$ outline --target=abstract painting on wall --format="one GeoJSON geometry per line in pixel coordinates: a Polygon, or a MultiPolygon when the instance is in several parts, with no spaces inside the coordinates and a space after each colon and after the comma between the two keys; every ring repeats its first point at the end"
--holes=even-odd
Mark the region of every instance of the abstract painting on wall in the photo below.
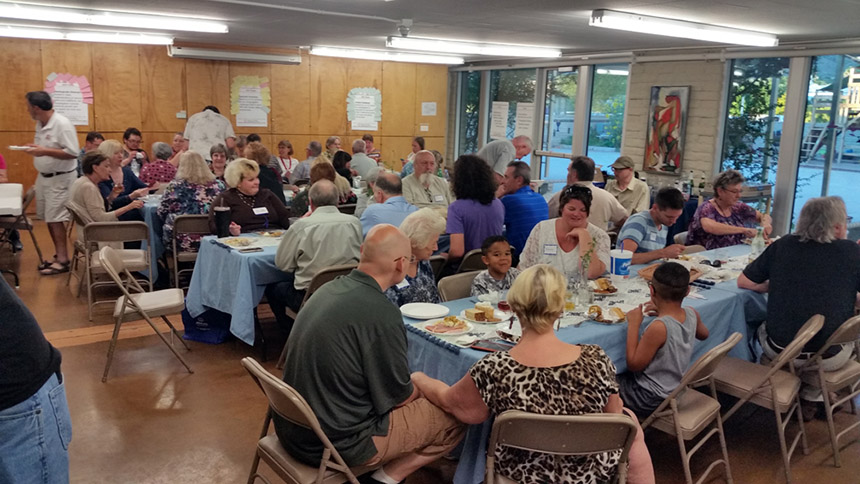
{"type": "Polygon", "coordinates": [[[653,86],[651,91],[644,163],[645,170],[671,174],[680,174],[682,169],[685,130],[690,87],[686,86],[667,87],[663,86],[653,86]]]}

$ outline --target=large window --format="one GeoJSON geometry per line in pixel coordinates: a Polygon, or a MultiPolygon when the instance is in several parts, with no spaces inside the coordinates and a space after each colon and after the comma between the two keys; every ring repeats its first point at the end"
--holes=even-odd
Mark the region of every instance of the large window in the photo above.
{"type": "Polygon", "coordinates": [[[478,151],[479,141],[479,114],[481,79],[481,72],[462,72],[461,76],[459,125],[458,129],[459,141],[457,156],[467,153],[473,153],[478,151]]]}
{"type": "Polygon", "coordinates": [[[849,216],[856,222],[860,222],[860,135],[860,63],[860,55],[832,55],[814,57],[812,62],[797,178],[793,215],[795,221],[803,205],[809,198],[829,195],[840,196],[845,200],[849,216]]]}
{"type": "Polygon", "coordinates": [[[608,167],[621,153],[621,144],[629,68],[627,64],[595,65],[592,89],[587,149],[587,155],[595,160],[596,164],[608,167]]]}
{"type": "MultiPolygon", "coordinates": [[[[559,68],[547,70],[546,91],[542,139],[540,143],[541,149],[545,151],[570,154],[572,150],[573,130],[576,98],[578,83],[578,70],[574,68],[559,68]]],[[[570,160],[566,158],[556,157],[543,157],[540,173],[543,179],[556,181],[551,191],[556,191],[564,185],[570,160]]]]}
{"type": "Polygon", "coordinates": [[[490,93],[489,118],[487,122],[489,135],[487,139],[513,138],[515,134],[517,114],[517,110],[519,103],[531,104],[531,108],[534,109],[536,82],[536,69],[518,69],[516,70],[496,70],[490,72],[490,93]],[[492,129],[494,102],[507,104],[496,104],[507,107],[507,113],[505,125],[505,136],[495,136],[492,129]]]}

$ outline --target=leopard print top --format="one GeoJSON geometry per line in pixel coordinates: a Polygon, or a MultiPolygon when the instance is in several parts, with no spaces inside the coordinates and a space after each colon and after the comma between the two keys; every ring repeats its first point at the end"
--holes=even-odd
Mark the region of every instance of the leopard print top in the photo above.
{"type": "MultiPolygon", "coordinates": [[[[470,373],[484,401],[492,412],[497,415],[507,410],[517,410],[540,414],[560,414],[573,415],[593,413],[602,413],[610,395],[618,392],[614,365],[601,347],[594,345],[581,345],[581,355],[577,360],[561,366],[542,368],[524,366],[512,358],[508,352],[498,352],[485,356],[471,368],[470,373]]],[[[555,456],[499,446],[494,450],[496,457],[495,471],[521,484],[544,484],[548,483],[571,484],[608,482],[614,476],[618,461],[618,452],[590,456],[555,456]]]]}

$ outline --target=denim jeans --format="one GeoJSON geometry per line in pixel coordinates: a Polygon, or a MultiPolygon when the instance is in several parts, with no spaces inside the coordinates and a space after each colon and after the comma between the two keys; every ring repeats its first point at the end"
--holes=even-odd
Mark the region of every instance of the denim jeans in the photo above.
{"type": "Polygon", "coordinates": [[[0,483],[31,484],[53,484],[69,482],[68,448],[72,435],[70,418],[64,386],[56,373],[30,398],[12,407],[0,411],[0,483]]]}

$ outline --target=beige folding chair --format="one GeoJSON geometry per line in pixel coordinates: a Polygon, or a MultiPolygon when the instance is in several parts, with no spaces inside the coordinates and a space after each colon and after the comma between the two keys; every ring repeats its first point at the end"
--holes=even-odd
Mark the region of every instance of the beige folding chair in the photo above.
{"type": "Polygon", "coordinates": [[[182,215],[178,216],[174,219],[174,223],[172,243],[172,254],[171,258],[173,265],[174,283],[174,287],[183,288],[180,284],[180,276],[184,273],[188,273],[193,272],[193,268],[185,269],[179,269],[180,263],[191,262],[196,262],[198,252],[194,251],[181,251],[179,247],[177,238],[183,234],[206,235],[211,234],[208,222],[208,215],[182,215]]]}
{"type": "Polygon", "coordinates": [[[346,204],[338,205],[337,207],[340,212],[345,214],[354,215],[356,209],[356,205],[357,204],[354,203],[350,204],[346,204]]]}
{"type": "Polygon", "coordinates": [[[552,415],[535,414],[516,410],[508,410],[496,417],[492,429],[487,454],[485,484],[502,484],[514,482],[507,477],[495,474],[495,450],[497,446],[510,447],[523,450],[565,456],[578,456],[617,451],[621,451],[615,482],[622,484],[626,482],[628,454],[638,429],[630,417],[620,414],[552,415]]]}
{"type": "Polygon", "coordinates": [[[693,254],[705,251],[706,250],[704,246],[696,244],[697,245],[694,245],[686,246],[682,252],[682,254],[693,254]]]}
{"type": "Polygon", "coordinates": [[[688,231],[686,231],[675,234],[673,238],[674,243],[677,244],[685,245],[688,233],[688,231]]]}
{"type": "MultiPolygon", "coordinates": [[[[331,281],[340,276],[349,274],[358,264],[349,264],[330,266],[322,269],[312,278],[306,291],[299,309],[300,310],[316,290],[326,283],[331,281]]],[[[276,368],[282,369],[285,361],[287,347],[286,342],[279,358],[276,368]]],[[[287,307],[286,312],[287,316],[295,320],[297,316],[297,312],[287,307]]]]}
{"type": "MultiPolygon", "coordinates": [[[[93,307],[99,304],[110,303],[114,300],[94,300],[94,288],[105,286],[111,286],[112,282],[104,281],[96,281],[94,276],[105,272],[98,257],[94,257],[94,252],[99,249],[99,243],[121,243],[129,241],[149,241],[149,230],[146,223],[138,221],[130,222],[92,222],[84,226],[83,234],[84,242],[85,275],[87,291],[89,320],[92,321],[92,315],[93,307]]],[[[130,271],[139,271],[148,270],[150,275],[148,279],[143,280],[152,291],[150,254],[148,250],[136,249],[116,249],[126,268],[130,271]]]]}
{"type": "Polygon", "coordinates": [[[7,234],[12,230],[24,230],[28,231],[37,253],[40,262],[44,259],[39,245],[33,231],[33,225],[27,216],[27,211],[29,206],[35,197],[35,187],[31,186],[24,195],[21,214],[16,216],[0,216],[0,230],[7,234]]]}
{"type": "Polygon", "coordinates": [[[805,383],[821,389],[823,396],[835,467],[841,467],[840,455],[838,441],[845,434],[860,425],[860,420],[856,421],[837,434],[833,418],[834,408],[850,402],[853,415],[857,415],[857,408],[854,400],[860,393],[860,340],[860,316],[856,316],[847,320],[831,335],[818,352],[809,359],[809,363],[800,368],[801,380],[805,383]],[[824,354],[830,346],[848,344],[854,347],[854,359],[849,360],[842,368],[832,371],[824,371],[820,365],[824,354]],[[831,402],[830,393],[845,389],[849,390],[847,394],[839,396],[836,401],[831,402]]]}
{"type": "Polygon", "coordinates": [[[473,249],[464,255],[458,268],[456,273],[461,273],[471,271],[479,271],[487,268],[482,259],[482,254],[480,249],[473,249]]]}
{"type": "Polygon", "coordinates": [[[433,271],[434,276],[437,280],[441,274],[447,262],[447,255],[436,255],[430,257],[429,262],[433,271]]]}
{"type": "Polygon", "coordinates": [[[731,409],[723,414],[723,420],[730,418],[746,401],[774,411],[787,484],[791,482],[790,459],[800,440],[803,453],[808,454],[807,440],[800,406],[799,391],[802,381],[795,374],[794,360],[805,346],[823,326],[824,316],[815,315],[808,320],[798,332],[792,342],[767,366],[732,357],[725,358],[714,372],[714,380],[718,391],[735,397],[739,399],[731,409]],[[800,428],[789,446],[786,443],[786,429],[794,412],[800,428]],[[782,370],[788,364],[789,371],[782,370]],[[787,415],[783,421],[783,414],[787,415]]]}
{"type": "Polygon", "coordinates": [[[350,468],[343,459],[325,434],[315,414],[303,397],[293,388],[266,370],[254,358],[244,357],[241,363],[267,397],[269,405],[249,476],[247,484],[253,484],[258,477],[268,483],[267,479],[257,472],[261,458],[283,481],[292,484],[336,484],[347,482],[358,484],[357,476],[381,466],[363,466],[350,468]],[[294,424],[313,431],[323,446],[323,455],[319,466],[315,468],[305,464],[292,456],[284,448],[276,435],[268,435],[273,413],[294,424]]]}
{"type": "Polygon", "coordinates": [[[472,282],[479,272],[475,271],[460,273],[442,278],[438,283],[438,288],[442,301],[448,301],[470,297],[472,282]]]}
{"type": "Polygon", "coordinates": [[[138,320],[142,317],[186,368],[190,374],[194,372],[174,347],[172,343],[173,337],[177,337],[189,352],[190,348],[167,317],[167,315],[180,313],[184,308],[184,294],[181,289],[168,289],[152,292],[144,292],[137,280],[132,277],[126,265],[118,251],[110,247],[104,247],[99,251],[98,256],[101,266],[117,286],[121,289],[123,296],[117,299],[113,314],[116,321],[110,345],[102,382],[106,381],[112,361],[120,328],[123,322],[138,320]],[[160,316],[171,330],[171,340],[169,343],[155,325],[151,318],[160,316]],[[133,294],[129,292],[132,287],[141,293],[133,294]],[[121,274],[125,274],[125,283],[122,278],[121,274]]]}
{"type": "Polygon", "coordinates": [[[678,386],[642,424],[643,429],[650,426],[676,437],[678,444],[685,476],[686,484],[692,484],[690,462],[694,454],[712,437],[717,434],[721,447],[722,458],[712,462],[696,482],[702,483],[714,468],[720,464],[725,466],[727,483],[732,484],[732,479],[719,404],[714,383],[713,373],[725,356],[742,338],[741,333],[735,332],[727,340],[711,349],[696,361],[684,375],[678,386]],[[716,423],[688,452],[685,442],[694,439],[713,423],[716,423]],[[694,389],[704,385],[710,390],[710,396],[694,389]]]}

